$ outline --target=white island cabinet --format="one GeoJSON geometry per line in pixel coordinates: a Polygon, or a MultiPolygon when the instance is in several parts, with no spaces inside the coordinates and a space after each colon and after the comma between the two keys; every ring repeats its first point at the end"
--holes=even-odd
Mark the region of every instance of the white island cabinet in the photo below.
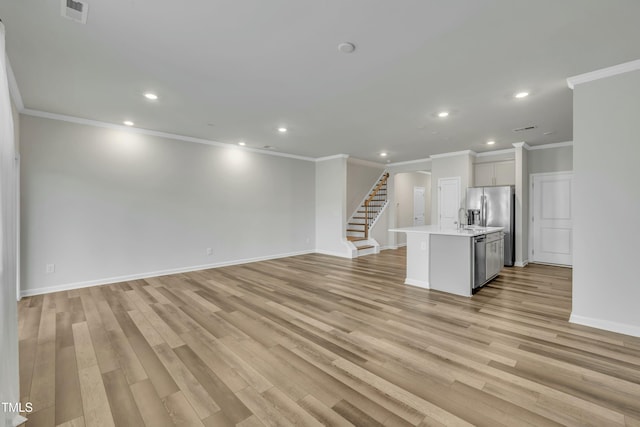
{"type": "Polygon", "coordinates": [[[419,226],[390,229],[389,231],[406,233],[407,239],[407,268],[405,284],[442,291],[464,296],[471,296],[478,271],[484,276],[479,280],[483,284],[488,279],[495,277],[502,265],[502,259],[499,243],[494,244],[495,236],[501,235],[502,227],[480,227],[468,229],[448,229],[431,225],[419,226]],[[473,244],[478,236],[483,236],[488,245],[482,245],[482,249],[476,249],[473,244]],[[482,263],[476,270],[476,251],[479,255],[481,250],[485,250],[485,254],[480,257],[482,263]]]}

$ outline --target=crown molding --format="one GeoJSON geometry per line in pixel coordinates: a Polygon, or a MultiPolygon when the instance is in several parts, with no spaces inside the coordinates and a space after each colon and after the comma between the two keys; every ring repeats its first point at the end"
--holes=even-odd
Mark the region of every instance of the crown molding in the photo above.
{"type": "Polygon", "coordinates": [[[569,88],[573,90],[576,85],[593,81],[617,75],[633,71],[640,70],[640,59],[593,71],[567,78],[567,84],[569,88]]]}
{"type": "Polygon", "coordinates": [[[431,155],[430,158],[432,159],[450,157],[464,155],[469,155],[474,157],[477,156],[477,153],[471,150],[465,150],[461,151],[454,152],[439,154],[431,155]]]}
{"type": "Polygon", "coordinates": [[[9,90],[11,97],[18,112],[21,112],[25,109],[22,97],[21,96],[17,82],[10,63],[9,57],[6,54],[5,57],[9,90]]]}
{"type": "Polygon", "coordinates": [[[342,158],[347,159],[349,158],[349,155],[345,154],[336,154],[338,155],[334,155],[323,157],[312,159],[312,161],[317,162],[329,160],[338,159],[342,158]]]}
{"type": "Polygon", "coordinates": [[[491,151],[481,152],[476,154],[476,157],[484,157],[497,155],[508,154],[514,153],[515,149],[514,148],[510,148],[508,149],[504,149],[491,151]]]}
{"type": "Polygon", "coordinates": [[[226,148],[234,147],[236,149],[258,153],[272,156],[289,158],[312,162],[317,160],[314,158],[264,150],[247,147],[242,147],[235,144],[226,143],[181,135],[121,125],[81,118],[25,108],[19,113],[29,116],[67,122],[128,132],[177,140],[226,148]]]}
{"type": "Polygon", "coordinates": [[[417,163],[427,162],[431,162],[431,158],[423,158],[421,159],[413,160],[398,162],[390,163],[386,164],[386,167],[400,166],[405,165],[417,163]]]}
{"type": "Polygon", "coordinates": [[[429,175],[432,175],[432,172],[428,171],[415,171],[415,173],[423,174],[431,176],[429,175]]]}
{"type": "Polygon", "coordinates": [[[527,150],[529,150],[532,148],[525,142],[517,142],[512,144],[514,148],[523,148],[527,150]]]}
{"type": "Polygon", "coordinates": [[[348,163],[356,164],[364,166],[367,166],[374,167],[383,169],[387,166],[384,164],[375,162],[351,157],[348,158],[348,163]]]}
{"type": "Polygon", "coordinates": [[[532,146],[529,147],[529,150],[538,150],[556,148],[566,147],[573,146],[573,141],[568,141],[566,142],[552,143],[548,144],[532,146]]]}

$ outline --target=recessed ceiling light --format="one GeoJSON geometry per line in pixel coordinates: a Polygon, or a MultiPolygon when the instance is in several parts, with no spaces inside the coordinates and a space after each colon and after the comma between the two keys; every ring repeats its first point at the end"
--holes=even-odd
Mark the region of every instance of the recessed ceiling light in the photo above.
{"type": "Polygon", "coordinates": [[[494,145],[495,143],[495,141],[491,140],[489,141],[487,141],[487,145],[494,145]]]}
{"type": "Polygon", "coordinates": [[[240,141],[239,143],[238,141],[238,145],[243,146],[247,145],[246,144],[244,141],[240,141]]]}
{"type": "Polygon", "coordinates": [[[445,111],[441,111],[443,112],[438,113],[438,117],[443,118],[444,118],[448,117],[449,113],[450,112],[445,111]]]}
{"type": "Polygon", "coordinates": [[[150,100],[157,100],[158,98],[158,96],[157,95],[153,93],[148,92],[144,94],[144,97],[150,100]]]}
{"type": "Polygon", "coordinates": [[[130,121],[131,120],[127,120],[123,122],[124,125],[129,126],[134,126],[134,122],[130,121]]]}
{"type": "Polygon", "coordinates": [[[388,154],[385,152],[381,152],[380,155],[382,157],[386,157],[388,154]]]}
{"type": "Polygon", "coordinates": [[[528,96],[530,94],[527,92],[519,92],[514,95],[515,98],[524,98],[528,96]]]}
{"type": "Polygon", "coordinates": [[[285,127],[279,127],[278,130],[281,133],[286,133],[288,129],[285,127]]]}
{"type": "Polygon", "coordinates": [[[356,47],[353,43],[347,42],[343,42],[338,45],[338,49],[341,53],[345,53],[347,54],[352,53],[355,51],[356,47]]]}

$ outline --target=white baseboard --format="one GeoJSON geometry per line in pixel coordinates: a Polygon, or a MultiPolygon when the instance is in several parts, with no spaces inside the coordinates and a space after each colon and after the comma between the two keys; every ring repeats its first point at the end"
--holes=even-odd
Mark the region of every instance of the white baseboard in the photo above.
{"type": "Polygon", "coordinates": [[[525,267],[527,266],[529,262],[528,260],[525,260],[521,262],[515,262],[514,265],[516,267],[525,267]]]}
{"type": "Polygon", "coordinates": [[[380,250],[395,250],[406,246],[406,243],[402,243],[404,244],[392,245],[382,246],[381,245],[380,250]]]}
{"type": "Polygon", "coordinates": [[[596,328],[632,336],[636,337],[640,337],[640,326],[621,323],[617,322],[594,318],[577,315],[572,313],[570,317],[569,322],[582,325],[596,328]]]}
{"type": "Polygon", "coordinates": [[[251,258],[228,261],[218,263],[178,268],[128,275],[72,283],[32,289],[22,290],[20,294],[21,298],[30,296],[70,290],[94,286],[104,285],[148,278],[189,272],[236,265],[282,258],[313,253],[316,251],[307,249],[306,251],[301,251],[251,258]]]}
{"type": "Polygon", "coordinates": [[[430,285],[428,281],[423,281],[414,279],[406,278],[404,283],[408,285],[414,286],[426,289],[430,289],[430,285]]]}
{"type": "Polygon", "coordinates": [[[320,254],[338,257],[345,258],[354,258],[351,256],[349,256],[349,254],[345,252],[328,251],[326,250],[319,249],[315,249],[315,251],[311,251],[320,254]]]}

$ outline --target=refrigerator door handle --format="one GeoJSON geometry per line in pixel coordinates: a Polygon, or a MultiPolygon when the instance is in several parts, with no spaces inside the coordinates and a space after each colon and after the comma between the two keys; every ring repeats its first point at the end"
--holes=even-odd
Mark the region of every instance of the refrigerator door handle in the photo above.
{"type": "Polygon", "coordinates": [[[479,225],[484,226],[483,227],[487,225],[487,217],[486,219],[487,211],[486,205],[487,201],[487,196],[482,194],[481,199],[481,224],[479,225]]]}

